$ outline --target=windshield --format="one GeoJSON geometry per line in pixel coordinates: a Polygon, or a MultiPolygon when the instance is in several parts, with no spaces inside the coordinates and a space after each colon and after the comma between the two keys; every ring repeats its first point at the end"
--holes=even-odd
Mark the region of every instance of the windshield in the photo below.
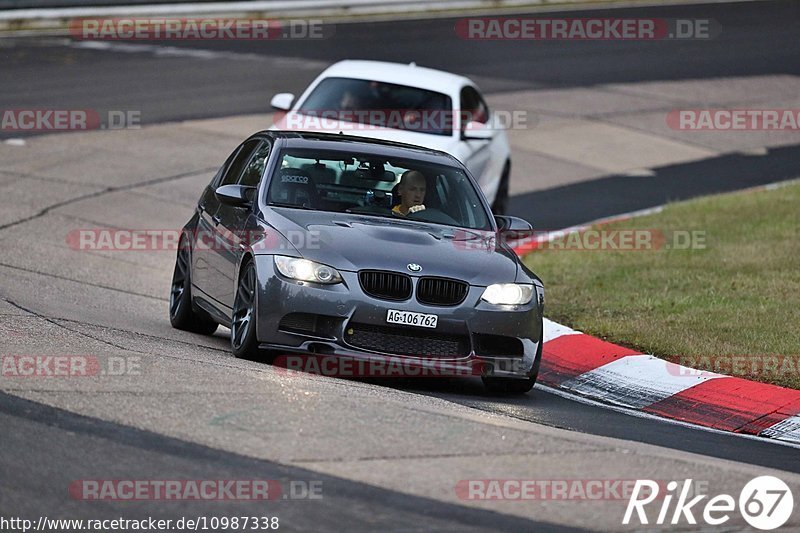
{"type": "Polygon", "coordinates": [[[491,230],[490,216],[480,199],[478,192],[464,172],[457,167],[427,163],[412,159],[394,159],[377,155],[363,156],[346,152],[325,152],[309,149],[285,149],[280,156],[280,161],[271,179],[267,200],[270,205],[419,221],[472,229],[491,230]]]}
{"type": "Polygon", "coordinates": [[[388,128],[415,131],[431,134],[450,136],[453,131],[453,111],[451,98],[444,94],[428,90],[383,82],[344,78],[327,78],[320,83],[297,110],[305,115],[388,128]]]}

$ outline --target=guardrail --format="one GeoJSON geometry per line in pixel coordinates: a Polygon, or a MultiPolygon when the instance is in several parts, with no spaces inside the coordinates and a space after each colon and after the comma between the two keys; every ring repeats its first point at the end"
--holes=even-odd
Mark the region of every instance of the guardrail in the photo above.
{"type": "MultiPolygon", "coordinates": [[[[0,10],[15,9],[63,8],[72,7],[103,6],[112,6],[133,5],[150,4],[159,3],[159,0],[0,0],[0,10]]],[[[219,0],[164,0],[164,3],[190,3],[213,2],[219,0]]]]}
{"type": "Polygon", "coordinates": [[[106,0],[0,0],[0,19],[21,18],[54,18],[75,13],[88,13],[101,16],[109,15],[145,13],[149,14],[170,13],[180,14],[185,13],[272,12],[286,13],[295,12],[319,12],[325,14],[349,14],[387,11],[391,12],[464,9],[477,8],[496,8],[569,2],[578,0],[484,0],[280,0],[257,0],[226,2],[207,0],[106,0]]]}
{"type": "MultiPolygon", "coordinates": [[[[625,5],[652,4],[654,0],[253,0],[224,2],[207,0],[0,0],[0,34],[19,31],[50,32],[63,31],[71,19],[82,17],[180,16],[210,15],[236,17],[256,16],[267,17],[313,16],[318,17],[352,17],[382,15],[411,15],[423,13],[437,13],[444,14],[470,10],[495,10],[531,7],[557,6],[561,4],[620,4],[625,5]]],[[[665,0],[665,4],[693,3],[702,1],[725,2],[731,0],[665,0]]]]}
{"type": "Polygon", "coordinates": [[[234,18],[258,17],[263,18],[314,17],[333,18],[371,16],[407,15],[416,13],[451,12],[458,10],[519,7],[586,1],[582,0],[371,0],[256,0],[227,2],[196,0],[171,0],[161,3],[157,0],[130,1],[126,0],[0,0],[0,6],[11,3],[20,4],[46,3],[50,5],[71,3],[69,7],[33,7],[25,9],[0,9],[0,35],[51,34],[64,34],[70,22],[77,18],[170,17],[210,16],[234,18]],[[92,5],[101,1],[106,5],[92,5]]]}

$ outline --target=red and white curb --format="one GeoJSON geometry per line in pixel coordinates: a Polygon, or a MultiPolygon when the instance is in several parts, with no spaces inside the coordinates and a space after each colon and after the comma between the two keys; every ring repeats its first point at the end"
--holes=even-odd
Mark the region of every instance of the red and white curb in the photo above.
{"type": "MultiPolygon", "coordinates": [[[[711,429],[764,438],[800,445],[800,391],[725,375],[696,370],[610,343],[544,318],[544,344],[539,379],[540,384],[604,404],[619,407],[646,415],[664,418],[711,429]]],[[[603,219],[540,236],[513,248],[520,255],[533,251],[543,243],[591,227],[659,212],[664,206],[652,208],[603,219]]],[[[792,180],[744,189],[750,192],[779,188],[799,181],[792,180]]]]}
{"type": "Polygon", "coordinates": [[[800,444],[800,391],[709,372],[702,372],[613,344],[545,319],[544,346],[539,378],[541,384],[605,403],[639,411],[649,414],[718,430],[763,437],[800,444]]]}

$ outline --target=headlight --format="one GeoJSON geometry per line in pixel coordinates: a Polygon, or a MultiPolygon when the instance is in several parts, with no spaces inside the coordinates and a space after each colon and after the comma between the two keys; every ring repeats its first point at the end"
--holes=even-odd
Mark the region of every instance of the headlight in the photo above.
{"type": "Polygon", "coordinates": [[[275,255],[274,262],[277,270],[285,277],[297,280],[325,284],[334,284],[343,281],[337,270],[329,266],[311,261],[306,259],[275,255]]]}
{"type": "Polygon", "coordinates": [[[530,302],[533,294],[533,285],[527,285],[510,283],[504,284],[494,284],[487,287],[482,296],[483,300],[496,305],[523,305],[530,302]]]}

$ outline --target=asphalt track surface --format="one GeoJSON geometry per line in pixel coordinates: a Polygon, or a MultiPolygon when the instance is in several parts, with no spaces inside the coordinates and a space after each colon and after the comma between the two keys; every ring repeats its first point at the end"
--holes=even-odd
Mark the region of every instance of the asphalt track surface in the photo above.
{"type": "MultiPolygon", "coordinates": [[[[0,420],[6,434],[3,444],[3,479],[17,486],[14,502],[8,502],[5,512],[12,510],[16,516],[37,516],[45,510],[57,516],[64,498],[64,488],[82,475],[87,458],[110,479],[233,479],[310,480],[323,483],[325,497],[318,500],[279,501],[270,508],[290,530],[313,531],[326,523],[333,529],[359,531],[401,530],[406,531],[531,531],[567,531],[571,529],[486,511],[476,510],[407,495],[279,464],[223,452],[145,431],[107,423],[0,393],[0,420]],[[24,462],[14,458],[14,450],[25,450],[24,462]]],[[[114,504],[100,501],[91,516],[98,519],[156,516],[161,519],[202,516],[264,516],[264,502],[215,502],[210,510],[207,502],[163,505],[155,514],[152,502],[114,504]]]]}
{"type": "MultiPolygon", "coordinates": [[[[269,95],[284,90],[298,92],[329,62],[346,57],[418,62],[471,75],[490,93],[524,88],[589,86],[602,83],[769,74],[800,74],[800,41],[796,37],[800,8],[798,1],[631,9],[615,12],[616,16],[713,18],[726,29],[720,39],[698,51],[699,42],[571,43],[468,43],[452,38],[452,19],[339,25],[336,37],[321,46],[312,42],[206,42],[201,46],[224,55],[207,59],[202,67],[179,56],[154,63],[146,54],[118,53],[51,45],[45,40],[24,40],[4,55],[0,108],[38,107],[116,109],[141,109],[145,124],[177,120],[264,112],[269,95]],[[263,55],[263,62],[227,60],[223,52],[263,55]]],[[[141,464],[151,464],[153,475],[167,471],[175,478],[236,478],[256,472],[262,477],[296,479],[306,474],[296,468],[237,455],[79,415],[0,393],[0,415],[3,431],[0,462],[3,480],[21,488],[11,498],[5,496],[2,512],[14,509],[16,514],[41,514],[42,509],[61,509],[64,484],[80,477],[79,465],[91,461],[110,478],[142,477],[141,464]],[[58,478],[64,483],[43,483],[58,478]]],[[[622,175],[514,196],[511,212],[534,220],[540,227],[555,228],[689,197],[777,181],[796,176],[800,146],[771,149],[765,157],[734,155],[660,168],[647,182],[622,175]]],[[[634,441],[796,473],[800,472],[797,449],[638,418],[568,400],[540,389],[522,399],[487,397],[476,380],[452,382],[398,385],[401,390],[442,398],[474,408],[558,428],[634,441]]],[[[289,502],[280,514],[297,529],[313,529],[325,521],[347,529],[525,530],[555,527],[489,511],[469,509],[328,476],[325,504],[305,507],[306,502],[289,502]]],[[[192,514],[191,506],[151,505],[146,509],[162,517],[192,514]]],[[[117,516],[113,503],[95,507],[94,516],[117,516]]],[[[596,16],[603,13],[594,9],[569,16],[596,16]]],[[[169,44],[191,49],[195,44],[169,44]]]]}

